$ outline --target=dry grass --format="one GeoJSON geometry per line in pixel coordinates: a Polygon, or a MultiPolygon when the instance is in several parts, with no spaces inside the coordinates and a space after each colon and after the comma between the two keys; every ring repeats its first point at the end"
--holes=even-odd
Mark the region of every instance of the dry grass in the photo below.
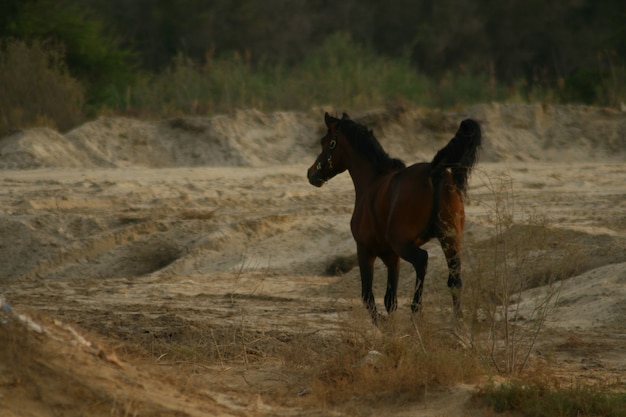
{"type": "Polygon", "coordinates": [[[346,324],[340,335],[341,339],[313,371],[313,393],[315,401],[336,406],[357,398],[361,404],[373,405],[382,401],[394,403],[425,401],[428,391],[461,383],[475,381],[483,372],[473,354],[463,349],[452,339],[435,330],[435,325],[420,318],[420,325],[404,316],[396,315],[379,325],[380,333],[362,330],[346,324]]]}
{"type": "Polygon", "coordinates": [[[317,408],[321,405],[343,410],[352,407],[371,407],[383,402],[396,405],[426,401],[429,392],[461,383],[475,382],[485,373],[472,351],[463,349],[448,330],[441,331],[441,323],[430,322],[424,317],[417,317],[414,322],[408,314],[397,314],[374,326],[364,308],[356,308],[342,314],[337,331],[322,331],[306,328],[289,332],[259,332],[248,325],[250,317],[244,314],[230,326],[217,327],[197,322],[172,322],[167,332],[153,335],[148,339],[125,342],[125,346],[131,353],[151,356],[158,364],[175,369],[182,382],[207,369],[220,369],[225,372],[242,372],[251,390],[263,392],[265,399],[277,404],[298,402],[302,406],[317,408]],[[255,382],[255,375],[261,375],[262,382],[255,382]]]}
{"type": "Polygon", "coordinates": [[[483,242],[468,242],[466,253],[466,286],[463,298],[465,313],[464,322],[441,323],[447,316],[439,314],[421,314],[413,316],[401,311],[379,322],[377,327],[372,324],[365,310],[359,305],[341,315],[338,330],[306,329],[283,332],[260,332],[245,324],[250,322],[244,313],[230,326],[218,328],[196,322],[179,325],[176,333],[152,339],[149,351],[161,363],[218,365],[224,369],[240,365],[248,369],[259,369],[270,364],[278,364],[282,382],[273,383],[273,399],[279,403],[299,394],[307,402],[341,408],[353,406],[355,401],[364,406],[388,402],[393,404],[426,400],[429,391],[458,384],[475,382],[493,372],[509,375],[529,374],[530,360],[539,336],[558,296],[558,280],[571,275],[576,270],[577,246],[556,240],[548,222],[536,214],[516,213],[512,183],[506,178],[492,180],[494,203],[492,210],[493,237],[483,242]],[[548,285],[551,289],[535,301],[535,307],[522,314],[521,305],[524,290],[538,285],[548,285]]]}

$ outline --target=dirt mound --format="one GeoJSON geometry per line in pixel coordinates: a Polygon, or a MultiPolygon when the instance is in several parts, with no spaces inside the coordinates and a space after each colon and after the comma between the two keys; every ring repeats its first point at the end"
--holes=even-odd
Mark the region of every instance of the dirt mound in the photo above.
{"type": "Polygon", "coordinates": [[[533,161],[579,161],[602,160],[613,157],[624,158],[626,150],[626,113],[604,108],[568,105],[564,106],[508,104],[493,104],[486,106],[474,106],[469,113],[482,122],[489,141],[487,158],[492,161],[508,160],[533,161]]]}
{"type": "MultiPolygon", "coordinates": [[[[322,110],[306,113],[279,112],[266,114],[251,109],[226,116],[177,118],[158,121],[144,121],[115,117],[105,117],[85,124],[63,135],[52,130],[39,128],[20,131],[0,140],[0,169],[27,169],[45,167],[117,167],[134,166],[155,168],[189,166],[265,166],[279,164],[300,163],[309,159],[317,151],[317,140],[323,132],[322,110]]],[[[511,104],[476,105],[459,112],[426,111],[418,109],[393,111],[384,110],[352,115],[354,119],[371,127],[389,154],[405,157],[407,161],[427,160],[453,136],[462,118],[473,117],[483,125],[485,140],[483,159],[487,161],[517,160],[524,161],[592,160],[624,157],[626,150],[626,114],[611,110],[581,106],[554,106],[511,104]]]]}
{"type": "Polygon", "coordinates": [[[0,140],[0,169],[25,169],[47,167],[74,168],[107,167],[125,167],[132,166],[157,168],[187,166],[255,166],[298,162],[304,159],[311,144],[310,135],[317,136],[315,124],[311,118],[295,113],[282,113],[264,114],[253,110],[238,112],[232,116],[199,117],[177,118],[158,121],[146,121],[115,117],[104,117],[85,124],[63,135],[49,129],[30,129],[17,132],[0,140]]]}
{"type": "Polygon", "coordinates": [[[0,378],[2,409],[0,416],[37,416],[60,415],[68,416],[157,415],[183,415],[187,416],[222,415],[242,415],[211,398],[209,393],[204,392],[201,405],[182,393],[175,387],[145,369],[139,370],[134,366],[119,359],[112,350],[100,341],[96,342],[90,337],[85,337],[70,326],[59,321],[41,317],[34,319],[25,314],[14,311],[0,297],[0,336],[3,341],[0,345],[0,378]]]}
{"type": "MultiPolygon", "coordinates": [[[[530,311],[536,307],[536,300],[549,291],[558,291],[558,300],[552,307],[548,320],[550,326],[559,327],[569,329],[573,327],[580,329],[591,330],[598,326],[613,327],[619,326],[626,315],[626,263],[615,263],[606,265],[589,271],[556,284],[552,288],[542,287],[525,292],[520,305],[522,314],[530,315],[530,311]],[[584,310],[584,314],[580,313],[584,310]]],[[[626,352],[624,352],[622,360],[626,360],[626,352]]]]}
{"type": "Polygon", "coordinates": [[[49,128],[34,128],[15,133],[0,140],[0,169],[27,169],[45,167],[64,167],[71,168],[88,166],[89,155],[79,149],[65,136],[49,128]]]}

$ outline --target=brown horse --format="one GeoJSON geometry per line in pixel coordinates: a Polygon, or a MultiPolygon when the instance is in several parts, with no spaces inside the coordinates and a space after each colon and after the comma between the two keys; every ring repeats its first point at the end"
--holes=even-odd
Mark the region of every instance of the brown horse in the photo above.
{"type": "Polygon", "coordinates": [[[325,113],[327,133],[321,140],[322,151],[307,173],[309,182],[319,188],[336,175],[348,170],[354,185],[356,197],[351,223],[351,231],[356,242],[362,287],[362,298],[373,319],[377,317],[374,296],[372,290],[374,260],[380,257],[388,269],[387,285],[384,301],[387,312],[391,314],[397,307],[397,287],[401,258],[411,263],[416,271],[416,283],[411,307],[414,313],[419,309],[429,253],[420,247],[436,236],[440,242],[449,268],[448,286],[451,290],[454,310],[457,316],[461,316],[460,292],[462,287],[460,253],[464,221],[464,197],[470,172],[476,162],[481,141],[481,129],[476,121],[469,119],[463,120],[454,138],[438,152],[430,163],[419,163],[406,167],[402,161],[389,157],[371,131],[352,120],[344,113],[341,120],[325,113]]]}

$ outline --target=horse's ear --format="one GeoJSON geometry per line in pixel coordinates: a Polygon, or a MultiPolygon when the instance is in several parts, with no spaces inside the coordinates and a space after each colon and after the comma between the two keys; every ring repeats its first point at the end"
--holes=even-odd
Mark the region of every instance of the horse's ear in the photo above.
{"type": "Polygon", "coordinates": [[[342,120],[349,120],[350,118],[347,113],[344,112],[342,116],[342,120]]]}
{"type": "Polygon", "coordinates": [[[340,120],[332,116],[330,116],[326,111],[325,116],[325,122],[327,127],[329,128],[332,126],[330,125],[336,123],[340,120]]]}
{"type": "Polygon", "coordinates": [[[334,118],[329,115],[328,112],[325,112],[324,121],[325,119],[325,124],[326,124],[329,129],[331,124],[334,118]]]}

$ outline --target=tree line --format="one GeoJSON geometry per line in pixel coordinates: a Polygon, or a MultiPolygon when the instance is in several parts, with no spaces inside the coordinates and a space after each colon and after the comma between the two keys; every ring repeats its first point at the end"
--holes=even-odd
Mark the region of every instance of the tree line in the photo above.
{"type": "Polygon", "coordinates": [[[86,83],[89,100],[98,102],[106,99],[112,88],[121,91],[140,73],[159,73],[169,66],[177,55],[182,54],[197,63],[236,52],[247,57],[253,66],[279,63],[288,66],[297,65],[332,34],[345,33],[356,43],[371,49],[381,56],[408,61],[413,69],[437,82],[450,74],[485,74],[497,83],[508,84],[523,82],[530,90],[536,86],[562,84],[562,100],[591,103],[608,100],[598,88],[624,69],[626,54],[626,6],[623,0],[385,0],[344,0],[340,2],[320,0],[3,0],[0,4],[0,39],[43,40],[62,46],[69,73],[86,83]]]}

